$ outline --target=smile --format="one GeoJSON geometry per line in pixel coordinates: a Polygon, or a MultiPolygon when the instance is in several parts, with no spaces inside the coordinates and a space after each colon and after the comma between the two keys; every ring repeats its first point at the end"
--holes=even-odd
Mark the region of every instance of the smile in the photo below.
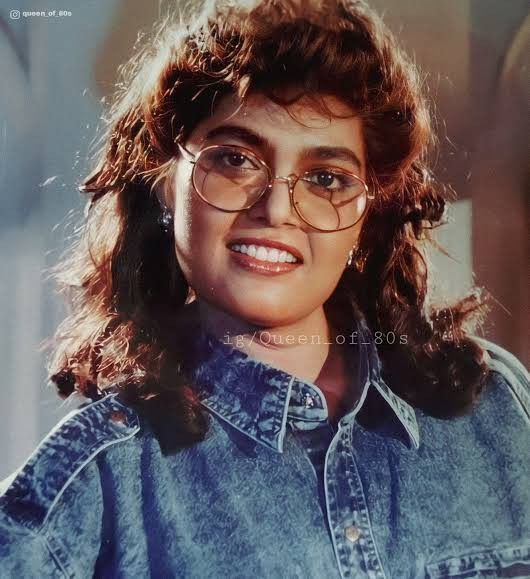
{"type": "Polygon", "coordinates": [[[279,250],[276,248],[270,248],[253,244],[249,245],[243,244],[234,244],[229,246],[231,250],[248,255],[259,261],[275,263],[297,263],[299,260],[292,254],[284,250],[279,250]]]}

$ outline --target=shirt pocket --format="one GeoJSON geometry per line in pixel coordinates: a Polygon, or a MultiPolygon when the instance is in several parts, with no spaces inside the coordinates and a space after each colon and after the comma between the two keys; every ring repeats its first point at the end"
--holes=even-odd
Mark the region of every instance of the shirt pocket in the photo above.
{"type": "Polygon", "coordinates": [[[453,579],[501,578],[524,579],[530,578],[530,545],[508,546],[467,553],[426,565],[426,578],[431,579],[453,579]]]}

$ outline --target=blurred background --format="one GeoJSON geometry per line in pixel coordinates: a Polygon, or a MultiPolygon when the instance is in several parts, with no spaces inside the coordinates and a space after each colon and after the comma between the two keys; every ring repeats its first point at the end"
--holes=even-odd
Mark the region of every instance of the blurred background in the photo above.
{"type": "MultiPolygon", "coordinates": [[[[118,66],[128,58],[140,32],[146,32],[173,2],[150,0],[0,0],[0,321],[2,329],[0,336],[0,479],[19,466],[58,419],[76,406],[71,402],[63,403],[46,383],[44,354],[38,351],[41,341],[51,335],[64,314],[63,303],[45,273],[57,260],[67,245],[72,223],[81,218],[84,202],[76,187],[89,168],[88,155],[92,151],[105,101],[112,93],[118,66]],[[25,12],[55,11],[55,16],[29,15],[25,12]]],[[[528,263],[527,228],[528,208],[530,15],[528,0],[371,0],[421,68],[438,118],[440,151],[435,172],[459,194],[450,211],[450,223],[437,231],[437,238],[453,257],[432,254],[436,277],[432,290],[455,298],[473,283],[486,287],[495,297],[495,306],[482,334],[516,354],[528,367],[528,263]]]]}

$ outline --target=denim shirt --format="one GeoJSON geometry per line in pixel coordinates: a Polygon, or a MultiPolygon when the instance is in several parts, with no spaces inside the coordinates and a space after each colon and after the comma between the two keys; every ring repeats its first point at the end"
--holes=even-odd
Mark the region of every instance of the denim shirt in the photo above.
{"type": "Polygon", "coordinates": [[[491,370],[483,393],[470,414],[449,420],[436,419],[412,407],[391,391],[382,379],[380,358],[365,325],[360,322],[358,342],[349,349],[357,361],[352,379],[360,386],[360,397],[337,422],[329,421],[326,400],[319,387],[254,359],[205,333],[199,337],[192,364],[195,385],[211,420],[206,440],[165,456],[148,424],[114,392],[73,412],[48,435],[21,469],[4,483],[0,500],[0,577],[215,578],[413,578],[530,577],[529,373],[512,354],[485,339],[476,338],[489,352],[491,370]],[[378,421],[368,421],[369,409],[377,408],[378,421]]]}

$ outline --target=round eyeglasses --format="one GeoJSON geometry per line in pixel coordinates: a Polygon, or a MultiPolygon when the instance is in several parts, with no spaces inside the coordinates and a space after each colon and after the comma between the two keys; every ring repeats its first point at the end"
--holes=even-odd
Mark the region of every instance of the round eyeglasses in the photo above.
{"type": "Polygon", "coordinates": [[[366,184],[360,177],[341,168],[331,167],[317,167],[298,176],[293,174],[287,177],[274,176],[266,163],[247,148],[229,145],[214,145],[206,147],[195,156],[183,146],[179,145],[184,157],[194,165],[192,173],[192,184],[197,194],[208,204],[224,212],[236,212],[251,208],[273,185],[276,180],[287,181],[291,203],[300,218],[311,227],[321,231],[340,231],[354,226],[364,214],[368,205],[368,200],[375,198],[370,193],[366,184]]]}

